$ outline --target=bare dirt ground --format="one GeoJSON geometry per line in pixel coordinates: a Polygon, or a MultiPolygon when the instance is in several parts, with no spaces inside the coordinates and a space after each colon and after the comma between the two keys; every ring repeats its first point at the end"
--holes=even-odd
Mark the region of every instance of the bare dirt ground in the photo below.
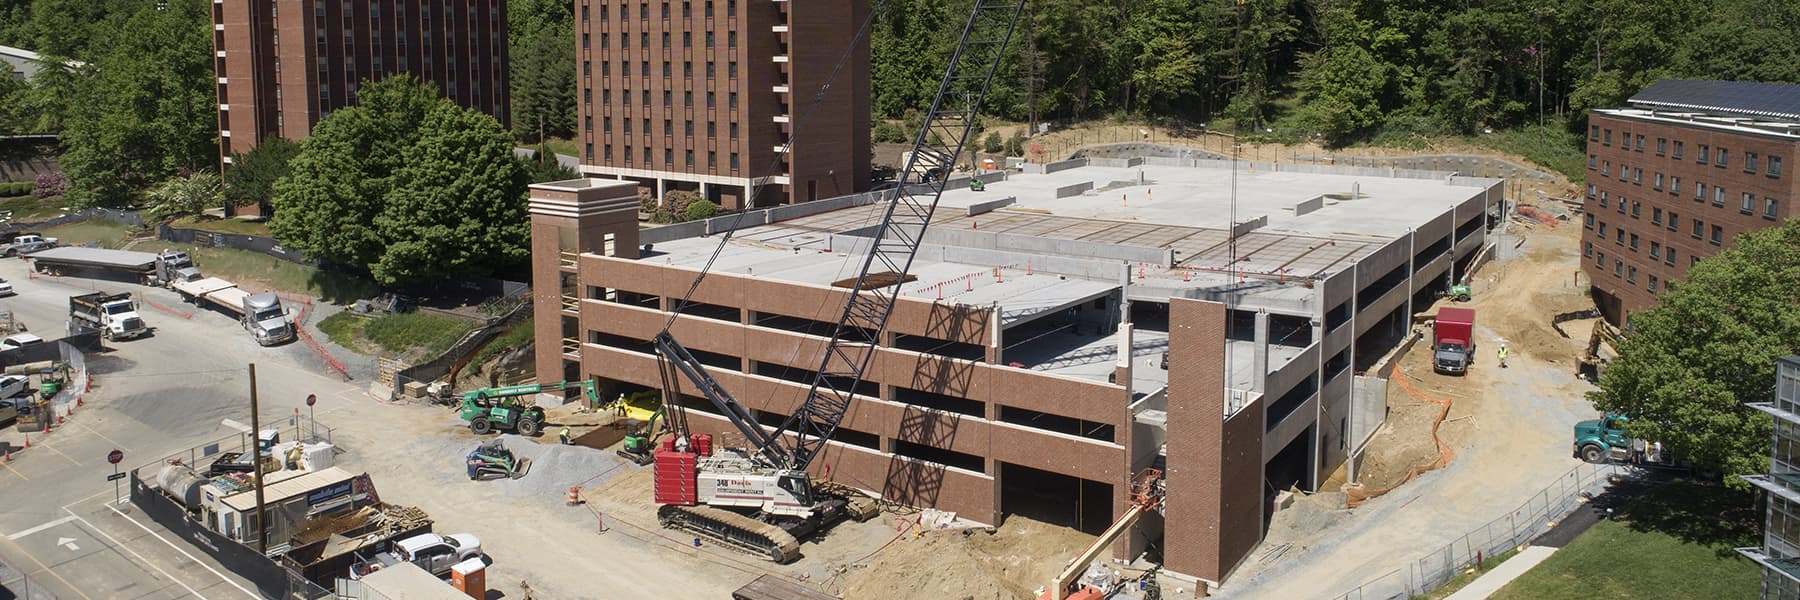
{"type": "MultiPolygon", "coordinates": [[[[1389,381],[1389,418],[1370,441],[1360,480],[1368,490],[1392,486],[1416,465],[1433,463],[1438,453],[1429,429],[1443,407],[1420,396],[1451,402],[1437,435],[1454,456],[1443,469],[1427,472],[1355,509],[1345,509],[1341,494],[1316,494],[1275,515],[1263,544],[1219,592],[1226,597],[1334,597],[1395,571],[1511,510],[1578,464],[1568,450],[1569,429],[1575,421],[1594,415],[1583,395],[1591,386],[1575,377],[1575,359],[1586,343],[1586,330],[1580,324],[1565,324],[1572,337],[1564,338],[1549,326],[1553,314],[1593,307],[1583,284],[1577,284],[1579,224],[1571,220],[1554,227],[1514,223],[1500,240],[1498,260],[1482,268],[1472,280],[1475,299],[1467,305],[1477,311],[1476,360],[1467,378],[1437,375],[1430,370],[1428,344],[1419,344],[1399,359],[1398,368],[1418,396],[1389,381]],[[1502,342],[1511,350],[1507,369],[1498,368],[1496,352],[1502,342]]],[[[1437,306],[1417,311],[1434,314],[1437,306]]]]}

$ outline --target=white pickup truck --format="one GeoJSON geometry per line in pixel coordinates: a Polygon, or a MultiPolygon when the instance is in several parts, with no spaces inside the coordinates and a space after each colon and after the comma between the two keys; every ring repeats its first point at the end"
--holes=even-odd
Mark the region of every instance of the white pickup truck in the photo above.
{"type": "Polygon", "coordinates": [[[468,559],[482,557],[479,538],[471,534],[456,534],[444,535],[433,533],[424,533],[395,542],[393,551],[379,553],[367,561],[353,564],[350,575],[354,580],[385,567],[409,561],[437,577],[443,577],[449,574],[453,566],[468,559]]]}
{"type": "Polygon", "coordinates": [[[57,247],[59,242],[58,238],[48,238],[35,234],[28,234],[19,236],[9,243],[0,246],[0,256],[7,257],[34,252],[41,250],[57,247]]]}

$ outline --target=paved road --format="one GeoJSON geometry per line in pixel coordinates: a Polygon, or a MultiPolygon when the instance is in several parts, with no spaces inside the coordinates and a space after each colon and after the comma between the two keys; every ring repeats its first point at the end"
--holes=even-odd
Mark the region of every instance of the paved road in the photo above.
{"type": "Polygon", "coordinates": [[[16,448],[31,443],[0,466],[0,561],[28,578],[36,589],[61,598],[214,598],[255,597],[252,587],[126,505],[113,505],[114,489],[105,477],[114,471],[104,458],[113,448],[126,452],[125,467],[147,464],[196,444],[235,433],[220,424],[226,417],[248,423],[246,363],[257,361],[266,420],[282,423],[310,390],[326,390],[327,403],[353,395],[354,390],[323,375],[310,351],[297,343],[273,348],[258,347],[230,317],[181,303],[172,292],[124,283],[28,277],[23,261],[0,260],[0,276],[12,281],[19,295],[0,301],[0,308],[9,309],[34,332],[48,338],[59,337],[65,326],[68,295],[93,290],[142,292],[147,300],[186,316],[164,312],[147,303],[142,312],[147,322],[158,329],[152,337],[112,344],[112,351],[88,356],[94,383],[81,408],[51,434],[25,433],[9,426],[0,431],[0,442],[16,448]]]}

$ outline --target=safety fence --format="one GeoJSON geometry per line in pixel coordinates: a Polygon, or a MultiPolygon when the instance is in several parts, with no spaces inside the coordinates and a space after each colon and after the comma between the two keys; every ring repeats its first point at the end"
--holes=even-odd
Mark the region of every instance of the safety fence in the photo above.
{"type": "Polygon", "coordinates": [[[320,358],[327,367],[339,375],[344,382],[352,379],[345,365],[339,361],[310,334],[304,324],[305,320],[312,306],[310,299],[307,299],[300,309],[293,321],[294,330],[298,339],[316,355],[320,358]]]}
{"type": "Polygon", "coordinates": [[[1583,464],[1567,472],[1512,511],[1470,531],[1456,540],[1412,560],[1406,565],[1372,579],[1336,598],[1340,600],[1385,600],[1409,598],[1428,593],[1475,565],[1478,560],[1490,558],[1520,546],[1551,529],[1558,522],[1581,506],[1583,499],[1602,492],[1615,475],[1630,475],[1631,467],[1606,464],[1583,464]]]}
{"type": "Polygon", "coordinates": [[[197,246],[227,248],[256,252],[294,263],[311,266],[317,266],[317,261],[310,260],[302,252],[285,248],[274,238],[263,236],[219,232],[200,229],[179,228],[161,224],[157,229],[157,238],[166,241],[193,244],[197,246]]]}

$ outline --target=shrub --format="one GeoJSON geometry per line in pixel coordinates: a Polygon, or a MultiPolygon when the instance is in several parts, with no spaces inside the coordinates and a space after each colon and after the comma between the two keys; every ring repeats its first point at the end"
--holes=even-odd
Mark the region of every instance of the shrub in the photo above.
{"type": "Polygon", "coordinates": [[[873,137],[875,142],[880,143],[904,143],[908,141],[905,130],[899,124],[891,122],[883,122],[875,127],[873,137]]]}
{"type": "Polygon", "coordinates": [[[0,184],[0,197],[11,197],[26,196],[31,194],[35,186],[33,182],[5,182],[0,184]]]}
{"type": "Polygon", "coordinates": [[[692,221],[707,219],[712,217],[718,212],[718,206],[708,200],[702,199],[691,202],[687,205],[684,211],[685,220],[692,221]]]}
{"type": "Polygon", "coordinates": [[[702,199],[696,192],[681,190],[672,190],[665,193],[663,205],[668,209],[670,215],[678,217],[686,216],[689,205],[702,199]]]}
{"type": "Polygon", "coordinates": [[[68,187],[68,182],[60,172],[39,174],[36,178],[33,195],[41,199],[64,194],[68,187]]]}
{"type": "Polygon", "coordinates": [[[1024,136],[1022,130],[1015,130],[1005,143],[1005,154],[1009,156],[1024,156],[1024,136]]]}
{"type": "Polygon", "coordinates": [[[982,152],[993,154],[1000,153],[1004,148],[1002,138],[998,132],[990,132],[985,138],[982,145],[982,152]]]}

